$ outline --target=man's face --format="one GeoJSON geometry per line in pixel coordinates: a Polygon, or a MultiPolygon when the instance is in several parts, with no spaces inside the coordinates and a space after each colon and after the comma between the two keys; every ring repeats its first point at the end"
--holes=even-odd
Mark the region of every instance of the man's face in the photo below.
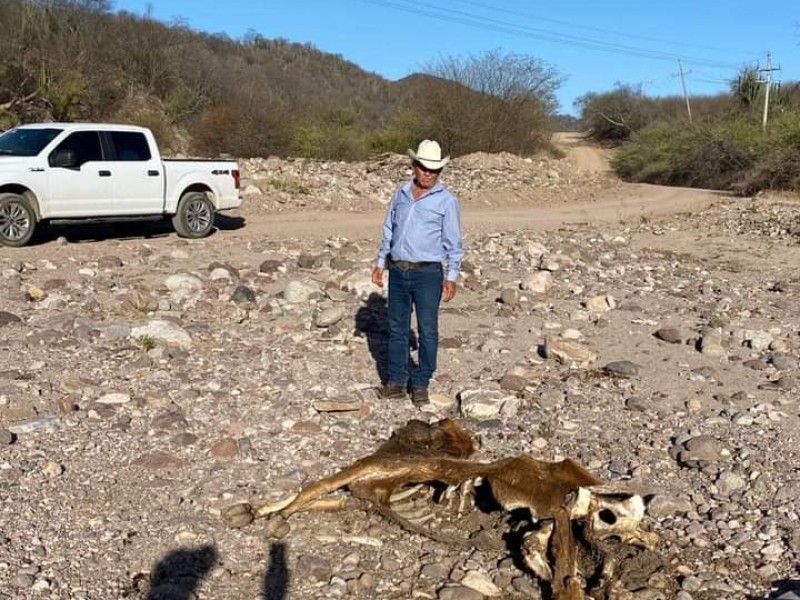
{"type": "Polygon", "coordinates": [[[426,167],[417,161],[413,161],[412,168],[415,179],[419,187],[427,189],[433,186],[436,182],[441,172],[441,169],[431,170],[426,167]]]}

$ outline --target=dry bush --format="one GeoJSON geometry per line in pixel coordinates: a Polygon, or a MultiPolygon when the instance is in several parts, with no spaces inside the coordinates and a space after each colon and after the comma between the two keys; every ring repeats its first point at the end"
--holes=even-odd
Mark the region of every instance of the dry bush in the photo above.
{"type": "Polygon", "coordinates": [[[611,164],[623,178],[633,181],[728,190],[749,195],[764,189],[800,189],[800,111],[788,111],[769,122],[768,129],[764,131],[760,120],[745,114],[738,114],[691,125],[672,122],[662,122],[645,127],[620,149],[611,164]]]}
{"type": "MultiPolygon", "coordinates": [[[[681,96],[670,96],[659,98],[648,97],[642,90],[640,86],[618,85],[615,90],[603,93],[588,93],[576,102],[581,112],[581,118],[591,138],[597,141],[616,143],[624,142],[648,126],[659,122],[688,123],[689,117],[685,99],[681,96]]],[[[725,94],[713,96],[703,96],[689,97],[693,123],[701,122],[729,115],[740,110],[733,98],[725,94]]]]}
{"type": "Polygon", "coordinates": [[[163,154],[176,149],[178,142],[174,128],[168,120],[160,103],[144,95],[134,95],[122,101],[119,108],[112,117],[114,122],[124,123],[147,127],[152,131],[163,154]]]}
{"type": "Polygon", "coordinates": [[[227,105],[218,105],[205,110],[190,129],[196,147],[202,154],[217,154],[227,145],[226,140],[235,125],[235,119],[231,107],[227,105]]]}
{"type": "Polygon", "coordinates": [[[620,85],[613,92],[587,94],[581,98],[576,103],[580,109],[582,120],[586,126],[590,137],[596,141],[621,142],[630,139],[634,133],[657,120],[652,108],[652,103],[639,87],[620,85]]]}
{"type": "Polygon", "coordinates": [[[519,154],[532,154],[544,148],[550,137],[550,119],[558,105],[554,95],[564,80],[556,69],[540,60],[529,56],[492,51],[472,56],[446,58],[428,66],[426,70],[433,78],[419,80],[414,101],[430,116],[435,133],[455,155],[482,150],[489,152],[507,151],[519,154]]]}

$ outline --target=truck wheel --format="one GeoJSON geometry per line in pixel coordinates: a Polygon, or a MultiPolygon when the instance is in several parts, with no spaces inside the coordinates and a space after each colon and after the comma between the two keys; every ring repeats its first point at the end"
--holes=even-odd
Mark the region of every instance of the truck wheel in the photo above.
{"type": "Polygon", "coordinates": [[[186,238],[201,238],[209,235],[214,225],[215,208],[204,192],[188,192],[182,196],[178,204],[177,211],[172,218],[172,224],[179,236],[186,238]]]}
{"type": "Polygon", "coordinates": [[[10,193],[0,194],[0,245],[20,247],[28,243],[33,235],[36,225],[36,216],[29,201],[21,195],[10,193]]]}

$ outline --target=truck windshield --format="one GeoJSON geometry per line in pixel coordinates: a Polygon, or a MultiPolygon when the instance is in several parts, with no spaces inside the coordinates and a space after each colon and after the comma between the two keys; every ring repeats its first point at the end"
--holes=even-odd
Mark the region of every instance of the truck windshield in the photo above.
{"type": "Polygon", "coordinates": [[[29,129],[17,128],[8,131],[0,136],[0,156],[21,156],[28,157],[37,155],[58,135],[62,132],[62,129],[54,128],[33,128],[29,129]]]}

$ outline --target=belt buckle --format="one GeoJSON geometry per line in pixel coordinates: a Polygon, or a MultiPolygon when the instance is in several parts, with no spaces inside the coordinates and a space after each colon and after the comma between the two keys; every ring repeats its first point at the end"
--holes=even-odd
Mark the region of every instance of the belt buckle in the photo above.
{"type": "Polygon", "coordinates": [[[395,265],[398,269],[405,272],[413,269],[415,264],[408,261],[398,261],[391,258],[391,263],[395,265]]]}

